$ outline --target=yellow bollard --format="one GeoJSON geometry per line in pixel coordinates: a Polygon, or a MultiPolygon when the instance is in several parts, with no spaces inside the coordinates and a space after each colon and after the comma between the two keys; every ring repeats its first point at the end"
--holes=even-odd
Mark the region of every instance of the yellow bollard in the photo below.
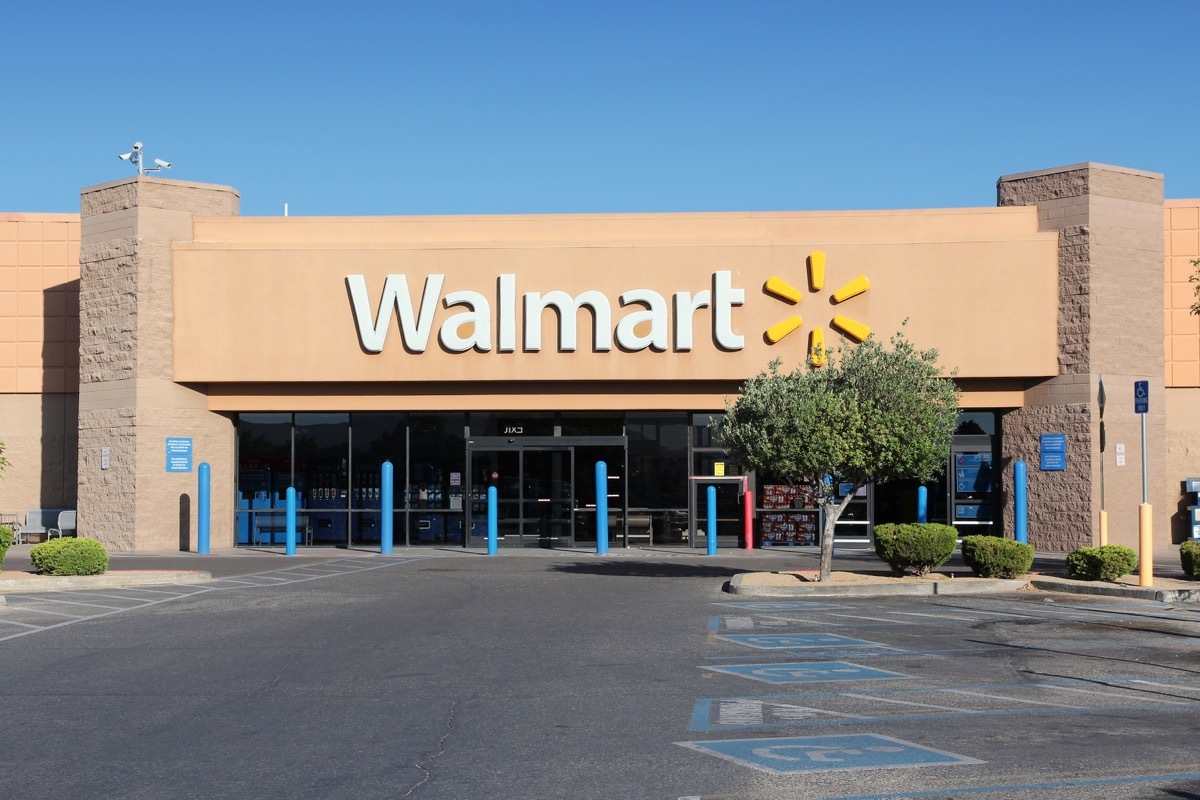
{"type": "Polygon", "coordinates": [[[1099,513],[1099,545],[1104,546],[1108,544],[1108,523],[1106,510],[1101,510],[1099,513]]]}
{"type": "Polygon", "coordinates": [[[1149,503],[1139,504],[1139,586],[1148,587],[1153,586],[1153,564],[1152,507],[1149,503]]]}

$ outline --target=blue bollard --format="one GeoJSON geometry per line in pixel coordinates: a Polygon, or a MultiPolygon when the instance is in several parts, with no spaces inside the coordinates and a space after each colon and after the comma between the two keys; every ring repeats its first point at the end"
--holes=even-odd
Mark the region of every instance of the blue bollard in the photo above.
{"type": "Polygon", "coordinates": [[[296,493],[294,487],[288,486],[286,493],[286,545],[285,554],[289,556],[295,555],[296,549],[296,493]]]}
{"type": "Polygon", "coordinates": [[[211,469],[209,463],[205,462],[199,465],[198,472],[198,522],[197,553],[202,554],[210,554],[211,484],[211,469]]]}
{"type": "Polygon", "coordinates": [[[707,489],[707,555],[714,556],[717,554],[717,528],[716,505],[716,486],[709,486],[707,489]]]}
{"type": "Polygon", "coordinates": [[[597,555],[607,554],[609,549],[608,534],[607,466],[605,462],[599,461],[595,465],[596,487],[596,505],[597,555]]]}
{"type": "Polygon", "coordinates": [[[393,466],[390,461],[384,461],[381,470],[381,554],[392,554],[394,534],[393,527],[394,512],[393,487],[393,466]]]}
{"type": "Polygon", "coordinates": [[[498,532],[497,489],[494,485],[487,488],[487,555],[492,556],[497,555],[498,545],[498,532]]]}
{"type": "Polygon", "coordinates": [[[1027,490],[1027,470],[1025,462],[1017,460],[1014,465],[1014,539],[1020,543],[1027,543],[1028,535],[1027,490]]]}
{"type": "Polygon", "coordinates": [[[928,522],[928,489],[925,485],[918,488],[917,501],[917,522],[923,524],[928,522]]]}

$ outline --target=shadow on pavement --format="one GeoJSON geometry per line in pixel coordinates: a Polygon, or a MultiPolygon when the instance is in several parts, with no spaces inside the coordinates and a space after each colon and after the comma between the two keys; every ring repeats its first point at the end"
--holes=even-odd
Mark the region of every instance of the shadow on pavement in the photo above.
{"type": "Polygon", "coordinates": [[[567,574],[583,574],[607,576],[641,578],[727,578],[754,570],[724,566],[642,561],[629,561],[611,562],[558,564],[549,565],[551,570],[567,574]]]}

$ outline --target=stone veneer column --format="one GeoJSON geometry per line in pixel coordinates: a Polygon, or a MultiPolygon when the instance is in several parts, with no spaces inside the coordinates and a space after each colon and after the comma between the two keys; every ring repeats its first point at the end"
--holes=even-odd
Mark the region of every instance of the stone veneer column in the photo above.
{"type": "MultiPolygon", "coordinates": [[[[1109,518],[1109,543],[1138,548],[1138,506],[1142,501],[1140,421],[1133,408],[1133,381],[1149,380],[1151,389],[1150,413],[1147,420],[1149,501],[1155,508],[1155,547],[1169,545],[1169,522],[1176,500],[1163,484],[1166,447],[1163,333],[1163,178],[1158,174],[1090,163],[1002,177],[998,183],[998,205],[1037,205],[1041,230],[1059,230],[1059,376],[1026,390],[1024,407],[1003,416],[1003,464],[1006,482],[1015,459],[1028,463],[1030,542],[1043,551],[1066,551],[1098,543],[1101,482],[1100,477],[1098,383],[1103,374],[1106,393],[1105,507],[1109,518]],[[1039,434],[1066,433],[1068,450],[1066,472],[1042,472],[1039,468],[1039,434]],[[1126,466],[1116,467],[1115,445],[1125,444],[1126,466]]],[[[1004,507],[1004,530],[1012,531],[1011,495],[1004,507]]]]}
{"type": "Polygon", "coordinates": [[[237,215],[240,196],[230,187],[138,177],[84,189],[81,194],[80,363],[78,491],[79,532],[121,552],[195,549],[197,468],[204,460],[212,465],[212,546],[233,545],[234,431],[230,417],[208,411],[204,387],[187,387],[174,383],[172,345],[173,307],[171,242],[192,240],[192,215],[237,215]],[[168,436],[193,439],[193,472],[167,473],[165,443],[168,436]],[[110,449],[109,469],[102,469],[102,447],[110,449]]]}

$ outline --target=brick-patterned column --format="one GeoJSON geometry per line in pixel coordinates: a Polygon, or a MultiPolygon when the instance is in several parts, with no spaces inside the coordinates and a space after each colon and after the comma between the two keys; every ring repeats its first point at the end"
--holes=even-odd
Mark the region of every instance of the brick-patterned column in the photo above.
{"type": "MultiPolygon", "coordinates": [[[[1109,517],[1109,542],[1138,548],[1138,505],[1141,501],[1140,419],[1133,412],[1133,381],[1148,380],[1151,386],[1151,412],[1148,416],[1148,465],[1151,503],[1155,508],[1155,546],[1167,546],[1174,501],[1163,484],[1166,447],[1163,344],[1163,184],[1162,175],[1086,162],[1079,165],[1002,177],[998,183],[998,205],[1037,205],[1041,230],[1059,230],[1059,376],[1027,389],[1024,406],[1003,416],[1003,464],[1007,477],[1013,461],[1021,459],[1029,464],[1030,541],[1041,551],[1065,551],[1098,543],[1101,479],[1100,475],[1098,385],[1103,374],[1106,392],[1105,506],[1109,517]],[[1068,468],[1065,472],[1041,472],[1038,468],[1039,434],[1066,433],[1068,468]],[[1116,467],[1116,444],[1125,444],[1126,466],[1116,467]]],[[[1005,530],[1012,530],[1011,497],[1004,508],[1005,530]]]]}
{"type": "Polygon", "coordinates": [[[234,431],[229,417],[208,411],[203,387],[185,387],[173,382],[172,345],[173,312],[171,242],[192,240],[192,215],[237,215],[240,197],[229,187],[137,177],[84,189],[81,195],[80,364],[78,503],[80,534],[101,540],[113,550],[163,551],[195,548],[197,465],[206,460],[213,466],[213,545],[233,545],[234,431]],[[165,445],[169,435],[193,439],[193,472],[166,472],[165,445]],[[108,469],[102,468],[102,449],[109,450],[108,469]]]}

